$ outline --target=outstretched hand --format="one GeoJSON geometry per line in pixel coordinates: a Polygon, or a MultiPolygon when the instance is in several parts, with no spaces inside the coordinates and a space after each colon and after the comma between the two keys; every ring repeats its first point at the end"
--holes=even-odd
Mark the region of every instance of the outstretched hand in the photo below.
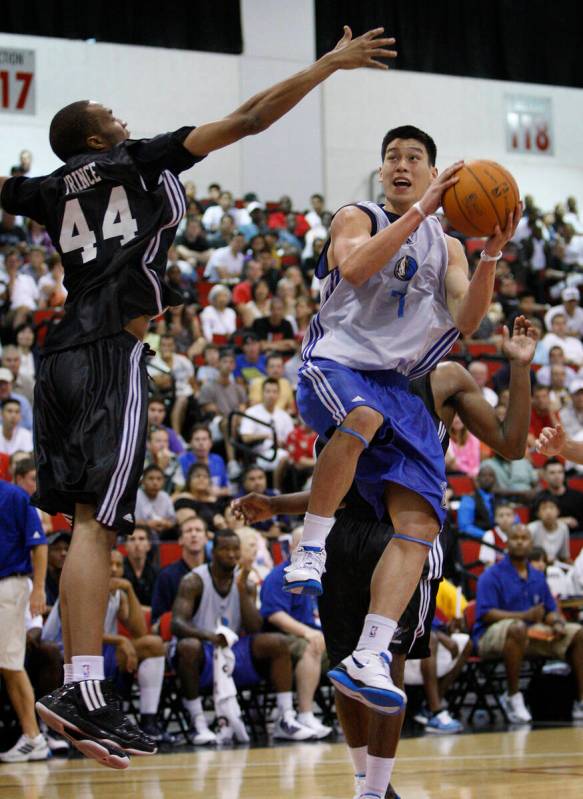
{"type": "Polygon", "coordinates": [[[510,337],[508,327],[504,325],[503,334],[502,352],[509,361],[524,365],[529,365],[534,357],[538,335],[535,327],[523,316],[518,316],[514,322],[512,337],[510,337]]]}
{"type": "Polygon", "coordinates": [[[385,32],[383,27],[376,28],[358,37],[353,39],[350,27],[344,25],[344,34],[335,47],[328,55],[330,59],[334,61],[336,68],[346,70],[364,67],[386,70],[390,67],[379,59],[394,59],[397,55],[397,51],[387,48],[395,43],[395,38],[378,38],[385,32]]]}
{"type": "Polygon", "coordinates": [[[565,444],[566,440],[565,432],[561,424],[557,424],[556,427],[547,427],[543,428],[535,444],[536,450],[547,457],[553,457],[560,454],[565,444]]]}
{"type": "Polygon", "coordinates": [[[270,502],[270,497],[255,493],[251,493],[234,500],[231,504],[231,508],[237,518],[243,521],[247,524],[251,524],[269,519],[273,516],[273,512],[270,502]]]}

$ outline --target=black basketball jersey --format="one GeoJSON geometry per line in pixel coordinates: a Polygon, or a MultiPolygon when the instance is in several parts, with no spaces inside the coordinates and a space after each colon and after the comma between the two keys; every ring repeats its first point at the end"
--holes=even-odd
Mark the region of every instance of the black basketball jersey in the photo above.
{"type": "MultiPolygon", "coordinates": [[[[444,457],[449,445],[449,436],[445,425],[436,413],[433,394],[430,381],[431,372],[419,378],[411,381],[409,385],[410,391],[420,397],[429,412],[434,423],[443,449],[444,457]]],[[[357,514],[361,519],[377,520],[375,512],[371,506],[361,496],[354,481],[344,500],[344,508],[353,515],[357,514]]],[[[323,445],[318,440],[316,447],[317,455],[323,449],[323,445]]]]}
{"type": "Polygon", "coordinates": [[[73,157],[64,165],[48,176],[34,178],[16,177],[5,182],[0,203],[10,213],[29,217],[46,226],[54,245],[61,254],[65,273],[64,284],[68,291],[64,319],[51,331],[44,351],[55,351],[90,342],[119,332],[129,320],[141,315],[157,316],[168,306],[182,304],[182,297],[163,281],[168,251],[186,207],[185,193],[177,175],[203,158],[189,153],[182,144],[193,127],[184,127],[176,131],[141,140],[127,140],[104,152],[89,152],[73,157]]]}

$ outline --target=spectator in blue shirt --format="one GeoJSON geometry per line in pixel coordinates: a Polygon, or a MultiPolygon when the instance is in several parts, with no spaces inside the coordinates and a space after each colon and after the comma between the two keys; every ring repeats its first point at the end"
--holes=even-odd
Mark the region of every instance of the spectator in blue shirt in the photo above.
{"type": "Polygon", "coordinates": [[[503,559],[486,570],[479,579],[477,589],[476,623],[471,634],[482,658],[504,658],[509,689],[500,698],[510,723],[529,723],[532,719],[519,688],[520,671],[524,657],[534,656],[568,661],[577,681],[578,698],[573,707],[573,719],[583,720],[583,627],[578,624],[566,623],[558,611],[544,575],[529,564],[528,555],[532,546],[531,533],[525,525],[515,523],[510,532],[507,544],[508,553],[503,559]]]}
{"type": "Polygon", "coordinates": [[[31,505],[25,490],[0,480],[0,672],[23,732],[13,749],[0,753],[0,761],[11,762],[46,759],[49,754],[47,743],[40,733],[35,715],[33,690],[24,666],[26,643],[25,614],[28,603],[32,617],[45,612],[45,583],[47,564],[47,544],[38,512],[31,505]],[[32,593],[28,577],[32,577],[32,593]]]}
{"type": "Polygon", "coordinates": [[[153,591],[151,610],[152,623],[157,622],[164,613],[171,611],[182,578],[193,569],[204,564],[206,560],[207,526],[203,519],[199,518],[194,514],[180,523],[178,543],[182,546],[181,558],[162,569],[157,576],[153,591]]]}
{"type": "Polygon", "coordinates": [[[253,333],[248,333],[243,336],[242,348],[243,352],[236,357],[236,364],[234,374],[235,379],[244,385],[248,385],[253,379],[266,375],[266,360],[265,355],[261,352],[261,348],[258,337],[253,333]]]}
{"type": "Polygon", "coordinates": [[[495,513],[494,504],[495,500],[494,489],[496,482],[496,476],[493,469],[488,466],[481,466],[477,478],[477,490],[475,494],[462,497],[457,514],[457,521],[459,531],[481,539],[486,531],[495,526],[495,513]]]}
{"type": "Polygon", "coordinates": [[[217,496],[230,496],[230,490],[225,460],[219,454],[211,453],[212,439],[209,429],[203,425],[196,425],[193,429],[191,437],[190,450],[179,457],[179,462],[183,473],[186,477],[192,465],[201,463],[208,466],[213,486],[213,493],[217,496]]]}
{"type": "MultiPolygon", "coordinates": [[[[313,730],[316,738],[321,739],[326,737],[332,732],[332,728],[324,726],[314,715],[312,711],[314,696],[320,681],[325,650],[324,636],[316,623],[316,606],[314,597],[304,594],[292,594],[283,590],[284,569],[290,563],[289,559],[276,566],[267,576],[260,591],[261,605],[260,609],[266,631],[275,631],[285,633],[289,638],[298,696],[298,721],[313,730]]],[[[292,538],[292,550],[299,544],[302,528],[296,528],[292,538]]]]}

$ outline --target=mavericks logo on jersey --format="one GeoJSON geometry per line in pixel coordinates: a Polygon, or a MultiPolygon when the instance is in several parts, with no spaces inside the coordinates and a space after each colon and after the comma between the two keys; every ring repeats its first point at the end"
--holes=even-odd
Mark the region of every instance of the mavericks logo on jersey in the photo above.
{"type": "Polygon", "coordinates": [[[410,281],[418,270],[418,265],[414,258],[408,255],[407,255],[400,258],[397,262],[394,269],[394,274],[396,278],[402,281],[410,281]]]}

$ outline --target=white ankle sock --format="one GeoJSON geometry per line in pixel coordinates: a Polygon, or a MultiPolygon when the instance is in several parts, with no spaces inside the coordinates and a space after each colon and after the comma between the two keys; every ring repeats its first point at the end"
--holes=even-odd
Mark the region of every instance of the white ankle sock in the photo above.
{"type": "Polygon", "coordinates": [[[335,522],[335,517],[323,517],[307,512],[304,518],[304,528],[301,543],[304,546],[311,546],[324,548],[326,539],[335,522]]]}
{"type": "Polygon", "coordinates": [[[390,782],[392,772],[395,762],[395,758],[383,758],[367,755],[366,778],[364,793],[367,797],[369,793],[375,796],[378,794],[379,799],[383,799],[390,782]]]}
{"type": "Polygon", "coordinates": [[[193,723],[198,716],[204,715],[203,710],[201,697],[192,700],[184,699],[182,701],[184,707],[188,712],[193,723]]]}
{"type": "Polygon", "coordinates": [[[293,710],[293,695],[291,691],[287,692],[276,693],[277,707],[281,714],[283,714],[288,711],[293,710]]]}
{"type": "Polygon", "coordinates": [[[165,662],[165,658],[161,656],[147,658],[140,663],[137,672],[137,676],[140,692],[140,714],[157,714],[164,676],[165,662]]]}
{"type": "Polygon", "coordinates": [[[359,747],[347,747],[354,766],[355,776],[362,777],[366,775],[367,757],[367,745],[359,747]]]}
{"type": "Polygon", "coordinates": [[[72,656],[73,681],[78,682],[86,680],[104,680],[104,658],[101,656],[72,656]]]}
{"type": "Polygon", "coordinates": [[[356,649],[366,649],[378,652],[387,651],[392,640],[393,635],[397,627],[397,621],[380,615],[368,613],[366,617],[362,632],[356,649]]]}
{"type": "Polygon", "coordinates": [[[64,674],[64,678],[63,682],[64,686],[73,682],[73,667],[71,663],[65,663],[63,667],[64,674]]]}

